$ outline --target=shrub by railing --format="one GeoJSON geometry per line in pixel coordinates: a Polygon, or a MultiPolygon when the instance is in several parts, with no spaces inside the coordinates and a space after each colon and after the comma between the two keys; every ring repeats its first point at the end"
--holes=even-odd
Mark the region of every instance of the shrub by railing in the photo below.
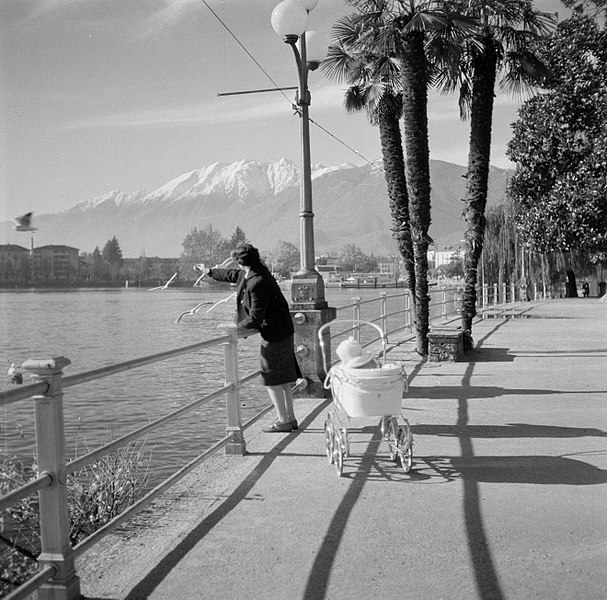
{"type": "MultiPolygon", "coordinates": [[[[239,378],[237,355],[238,336],[233,325],[225,325],[224,335],[184,347],[127,361],[71,376],[63,376],[63,369],[71,362],[65,357],[25,361],[21,369],[31,373],[36,382],[0,393],[0,401],[7,405],[30,397],[33,401],[35,414],[36,445],[38,476],[0,498],[0,512],[37,491],[39,495],[40,544],[39,573],[7,596],[9,600],[23,599],[37,589],[39,600],[56,599],[69,600],[80,597],[80,584],[75,569],[75,559],[146,506],[211,455],[223,448],[227,454],[245,455],[246,449],[244,432],[273,408],[270,404],[242,424],[238,390],[259,375],[259,370],[239,378]],[[225,373],[223,386],[185,406],[71,461],[66,463],[63,414],[63,389],[223,344],[225,373]],[[99,529],[72,547],[70,541],[66,482],[68,477],[110,453],[117,451],[162,425],[221,396],[226,396],[227,434],[99,529]]],[[[331,338],[351,334],[360,340],[360,329],[355,322],[362,320],[378,323],[384,332],[389,335],[411,329],[413,324],[411,300],[407,289],[396,294],[380,293],[379,298],[368,300],[353,298],[353,303],[338,308],[339,319],[343,319],[350,315],[353,325],[332,334],[331,338]],[[379,314],[374,310],[379,303],[379,314]]],[[[458,314],[460,300],[458,287],[431,290],[431,320],[445,320],[458,314]]],[[[366,346],[380,338],[362,340],[366,346]]]]}

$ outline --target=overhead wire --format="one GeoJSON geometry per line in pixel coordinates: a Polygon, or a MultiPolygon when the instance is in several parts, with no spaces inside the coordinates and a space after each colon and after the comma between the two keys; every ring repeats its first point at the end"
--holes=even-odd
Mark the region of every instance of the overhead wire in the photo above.
{"type": "MultiPolygon", "coordinates": [[[[281,94],[290,105],[293,105],[292,101],[278,84],[261,64],[239,39],[236,35],[225,22],[209,4],[206,0],[200,0],[240,47],[261,71],[266,77],[281,94]]],[[[376,166],[376,162],[369,159],[323,126],[311,118],[308,118],[310,122],[336,141],[355,154],[370,165],[376,166]]],[[[456,219],[461,221],[461,218],[439,207],[434,206],[435,209],[456,219]]],[[[386,172],[381,166],[377,167],[384,173],[386,172]]]]}

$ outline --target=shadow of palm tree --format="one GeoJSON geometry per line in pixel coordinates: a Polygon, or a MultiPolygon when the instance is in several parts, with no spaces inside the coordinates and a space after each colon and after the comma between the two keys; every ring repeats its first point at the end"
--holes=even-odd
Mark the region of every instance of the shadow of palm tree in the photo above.
{"type": "Polygon", "coordinates": [[[595,394],[600,393],[607,393],[587,390],[578,390],[580,391],[524,388],[506,388],[495,386],[444,386],[434,386],[422,387],[410,386],[406,396],[412,398],[451,399],[466,400],[484,398],[493,398],[511,395],[529,396],[538,395],[576,394],[589,393],[595,394]]]}
{"type": "Polygon", "coordinates": [[[518,423],[512,423],[507,425],[441,425],[417,424],[412,426],[413,433],[417,435],[430,435],[450,437],[460,437],[485,439],[498,438],[566,438],[589,437],[607,437],[607,432],[593,428],[582,428],[541,425],[518,423]]]}
{"type": "Polygon", "coordinates": [[[607,483],[607,471],[583,461],[563,456],[525,455],[506,456],[425,457],[424,462],[442,477],[451,480],[461,479],[477,483],[507,483],[545,485],[597,485],[607,483]]]}

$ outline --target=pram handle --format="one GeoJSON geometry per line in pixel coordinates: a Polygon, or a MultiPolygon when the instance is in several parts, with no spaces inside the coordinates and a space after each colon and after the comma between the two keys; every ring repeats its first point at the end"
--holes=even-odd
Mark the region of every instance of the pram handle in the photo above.
{"type": "MultiPolygon", "coordinates": [[[[330,364],[327,363],[327,358],[325,350],[324,335],[324,331],[332,325],[339,323],[343,323],[361,325],[368,325],[376,329],[379,333],[383,348],[383,360],[385,361],[387,346],[387,337],[382,328],[372,322],[362,320],[342,319],[338,319],[329,322],[320,327],[317,334],[319,339],[321,351],[323,359],[323,365],[326,373],[330,372],[330,364]]],[[[328,359],[330,363],[330,355],[328,359]]]]}

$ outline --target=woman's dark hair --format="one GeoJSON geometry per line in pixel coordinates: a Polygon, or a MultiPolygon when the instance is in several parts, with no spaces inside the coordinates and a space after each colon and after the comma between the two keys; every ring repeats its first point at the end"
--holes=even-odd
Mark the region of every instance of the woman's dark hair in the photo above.
{"type": "Polygon", "coordinates": [[[253,266],[261,262],[258,249],[247,243],[239,243],[233,251],[232,249],[231,255],[239,265],[246,266],[253,266]]]}

